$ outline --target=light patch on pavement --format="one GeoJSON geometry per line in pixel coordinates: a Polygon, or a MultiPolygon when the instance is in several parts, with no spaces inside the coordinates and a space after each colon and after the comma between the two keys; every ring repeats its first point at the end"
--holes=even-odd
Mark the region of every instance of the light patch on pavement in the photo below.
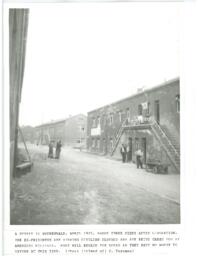
{"type": "Polygon", "coordinates": [[[88,201],[89,208],[89,212],[87,216],[85,218],[83,222],[83,224],[96,224],[100,223],[100,217],[98,203],[98,197],[97,192],[92,190],[93,191],[85,192],[84,193],[84,198],[87,202],[88,201]]]}

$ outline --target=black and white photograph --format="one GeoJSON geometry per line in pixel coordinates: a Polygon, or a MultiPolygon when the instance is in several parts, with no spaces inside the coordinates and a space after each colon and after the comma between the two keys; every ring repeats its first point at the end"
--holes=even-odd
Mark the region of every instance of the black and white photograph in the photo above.
{"type": "Polygon", "coordinates": [[[121,3],[68,3],[52,6],[35,5],[28,8],[12,8],[8,9],[9,51],[10,142],[10,225],[41,225],[146,224],[180,224],[180,136],[180,92],[180,58],[181,2],[121,3]]]}

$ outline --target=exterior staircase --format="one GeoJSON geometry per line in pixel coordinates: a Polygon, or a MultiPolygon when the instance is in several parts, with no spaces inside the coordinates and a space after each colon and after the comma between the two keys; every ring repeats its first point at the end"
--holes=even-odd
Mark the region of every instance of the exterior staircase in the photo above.
{"type": "Polygon", "coordinates": [[[116,149],[121,137],[125,127],[127,120],[128,119],[124,120],[117,133],[115,137],[113,142],[113,146],[110,154],[112,156],[114,153],[116,149]]]}
{"type": "Polygon", "coordinates": [[[167,129],[165,133],[165,129],[160,126],[154,119],[151,126],[152,131],[154,135],[160,143],[167,154],[171,162],[179,173],[180,169],[180,146],[176,139],[174,135],[170,135],[170,132],[169,134],[167,129]]]}
{"type": "Polygon", "coordinates": [[[112,156],[114,153],[117,147],[121,137],[124,131],[124,130],[131,129],[146,129],[150,128],[150,126],[151,124],[147,122],[143,123],[137,122],[128,122],[128,119],[125,119],[119,129],[115,137],[113,142],[113,146],[110,154],[112,156]]]}
{"type": "Polygon", "coordinates": [[[178,141],[174,135],[169,133],[168,130],[163,127],[163,128],[157,123],[155,119],[151,118],[153,119],[150,119],[149,123],[135,124],[130,124],[132,123],[127,124],[127,120],[124,121],[120,127],[114,139],[113,146],[110,154],[113,155],[117,147],[121,137],[125,129],[151,129],[152,132],[155,137],[159,142],[165,151],[169,159],[175,168],[179,173],[180,169],[180,145],[178,141]]]}
{"type": "Polygon", "coordinates": [[[177,151],[180,155],[180,142],[178,138],[175,134],[170,132],[166,127],[167,126],[162,126],[161,124],[161,127],[164,132],[170,140],[175,148],[176,148],[177,151]]]}

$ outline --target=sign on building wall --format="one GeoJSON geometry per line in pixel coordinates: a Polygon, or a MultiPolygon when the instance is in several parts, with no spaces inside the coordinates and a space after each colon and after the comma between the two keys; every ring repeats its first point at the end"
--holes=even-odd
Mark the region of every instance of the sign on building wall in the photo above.
{"type": "Polygon", "coordinates": [[[144,102],[141,104],[143,109],[144,110],[148,108],[148,102],[144,102]]]}
{"type": "Polygon", "coordinates": [[[101,135],[101,127],[99,126],[95,128],[92,128],[91,131],[91,136],[96,136],[101,135]]]}

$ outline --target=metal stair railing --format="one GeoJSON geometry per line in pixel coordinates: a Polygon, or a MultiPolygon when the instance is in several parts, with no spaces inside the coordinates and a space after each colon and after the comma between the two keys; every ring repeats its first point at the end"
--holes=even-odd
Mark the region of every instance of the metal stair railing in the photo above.
{"type": "Polygon", "coordinates": [[[176,169],[179,170],[180,166],[179,168],[179,163],[178,165],[176,161],[170,152],[164,144],[163,142],[162,144],[160,137],[156,131],[157,130],[152,129],[154,130],[152,130],[157,139],[159,140],[163,148],[167,154],[170,160],[176,169]]]}
{"type": "Polygon", "coordinates": [[[180,152],[180,145],[177,140],[175,135],[170,133],[167,129],[166,127],[161,127],[164,132],[166,135],[170,140],[172,144],[175,148],[177,151],[179,155],[180,152]]]}
{"type": "Polygon", "coordinates": [[[180,156],[179,154],[172,144],[169,138],[168,137],[157,123],[154,119],[153,121],[153,125],[152,123],[151,127],[154,134],[160,142],[162,146],[166,152],[169,158],[175,167],[175,168],[179,170],[180,166],[177,162],[177,160],[173,157],[172,153],[168,147],[167,147],[162,139],[166,138],[165,139],[166,141],[173,151],[176,157],[178,157],[178,158],[180,162],[180,156]]]}
{"type": "MultiPolygon", "coordinates": [[[[123,132],[124,128],[130,127],[134,127],[142,125],[146,125],[145,124],[144,122],[141,123],[140,121],[136,120],[134,120],[128,121],[128,118],[126,118],[123,122],[118,131],[115,137],[113,147],[111,153],[112,156],[115,151],[120,138],[123,132]]],[[[150,124],[151,124],[151,122],[150,118],[146,120],[148,121],[147,122],[150,124]]]]}
{"type": "Polygon", "coordinates": [[[116,135],[115,136],[112,150],[111,151],[111,157],[115,151],[115,150],[117,146],[121,136],[123,132],[124,126],[126,123],[127,119],[125,119],[121,125],[116,135]]]}
{"type": "Polygon", "coordinates": [[[156,121],[156,120],[153,119],[153,123],[152,127],[157,128],[157,132],[159,131],[163,139],[165,139],[168,144],[174,152],[177,157],[181,157],[180,156],[177,150],[173,145],[170,139],[169,138],[165,133],[160,126],[156,121]]]}

